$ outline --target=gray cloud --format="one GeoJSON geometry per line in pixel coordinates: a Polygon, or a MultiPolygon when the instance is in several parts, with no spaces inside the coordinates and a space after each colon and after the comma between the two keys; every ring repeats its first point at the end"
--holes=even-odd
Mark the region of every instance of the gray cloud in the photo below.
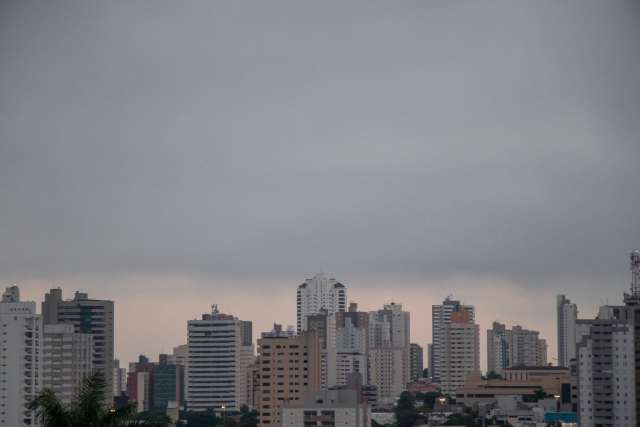
{"type": "Polygon", "coordinates": [[[419,278],[455,275],[505,276],[531,287],[588,281],[594,289],[603,283],[627,287],[626,251],[640,244],[640,167],[640,83],[640,7],[625,2],[415,2],[360,5],[292,2],[218,3],[59,3],[13,1],[0,5],[0,276],[8,278],[167,274],[245,278],[301,277],[323,268],[339,277],[419,278]]]}

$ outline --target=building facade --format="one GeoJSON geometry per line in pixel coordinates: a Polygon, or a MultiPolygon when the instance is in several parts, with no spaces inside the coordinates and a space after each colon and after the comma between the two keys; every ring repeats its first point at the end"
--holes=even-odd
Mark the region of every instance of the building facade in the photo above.
{"type": "Polygon", "coordinates": [[[383,305],[383,309],[369,313],[369,351],[368,355],[369,361],[369,383],[377,388],[377,398],[379,405],[390,405],[405,390],[410,378],[410,357],[409,353],[410,343],[410,316],[408,312],[402,310],[402,304],[391,303],[383,305]]]}
{"type": "Polygon", "coordinates": [[[630,255],[632,277],[630,294],[624,293],[624,306],[602,306],[596,318],[589,321],[581,320],[581,339],[576,348],[576,364],[578,380],[578,405],[580,425],[585,427],[608,426],[624,427],[637,426],[640,421],[640,380],[638,376],[640,371],[640,252],[634,251],[630,255]]]}
{"type": "Polygon", "coordinates": [[[113,385],[114,383],[113,392],[113,396],[119,396],[126,392],[127,384],[127,372],[126,368],[120,366],[120,362],[118,359],[114,359],[113,378],[113,385]]]}
{"type": "Polygon", "coordinates": [[[73,324],[51,324],[43,327],[43,387],[53,390],[60,399],[66,404],[70,403],[77,394],[85,377],[90,376],[93,372],[93,359],[94,355],[93,334],[76,333],[73,324]]]}
{"type": "Polygon", "coordinates": [[[154,408],[165,410],[169,407],[171,403],[178,405],[182,402],[182,388],[180,371],[182,367],[173,362],[166,354],[159,354],[159,361],[154,370],[153,397],[153,402],[154,408]]]}
{"type": "Polygon", "coordinates": [[[563,295],[557,295],[557,337],[558,365],[562,367],[570,367],[571,360],[576,358],[576,324],[578,312],[577,305],[573,303],[563,295]]]}
{"type": "Polygon", "coordinates": [[[260,426],[281,426],[282,405],[288,403],[294,403],[301,400],[305,392],[314,392],[321,389],[321,349],[317,332],[312,330],[304,332],[300,335],[294,336],[284,333],[281,328],[275,326],[273,331],[266,333],[258,340],[257,381],[258,386],[256,404],[259,414],[259,420],[260,426]]]}
{"type": "Polygon", "coordinates": [[[455,312],[463,311],[468,313],[473,321],[475,318],[475,311],[473,306],[467,305],[463,305],[457,300],[453,300],[449,297],[446,297],[442,304],[432,306],[432,343],[429,368],[431,376],[434,382],[440,382],[441,360],[441,354],[442,338],[445,328],[449,324],[451,314],[455,312]]]}
{"type": "Polygon", "coordinates": [[[21,427],[32,426],[36,424],[35,414],[26,408],[41,389],[42,385],[42,317],[36,314],[35,302],[25,302],[20,300],[20,295],[18,286],[13,286],[6,289],[0,302],[0,376],[2,383],[0,390],[0,426],[21,427]]]}
{"type": "Polygon", "coordinates": [[[188,321],[188,354],[186,380],[186,403],[189,410],[202,411],[209,409],[220,409],[224,407],[230,410],[239,410],[242,405],[247,403],[246,371],[253,358],[254,351],[251,334],[247,335],[251,330],[247,323],[231,315],[220,313],[214,304],[210,314],[203,314],[201,319],[188,321]]]}
{"type": "Polygon", "coordinates": [[[327,278],[322,274],[318,274],[312,278],[307,280],[297,288],[297,328],[298,332],[307,330],[307,316],[321,313],[323,309],[330,315],[337,312],[345,311],[346,307],[346,289],[343,284],[332,278],[327,278]]]}
{"type": "Polygon", "coordinates": [[[487,330],[487,372],[492,372],[499,375],[503,375],[504,369],[517,366],[545,366],[547,363],[547,345],[544,339],[539,338],[539,332],[522,328],[521,326],[515,326],[509,330],[504,324],[494,322],[491,329],[487,330]]]}
{"type": "Polygon", "coordinates": [[[58,288],[46,293],[42,307],[43,320],[45,324],[69,324],[73,325],[76,333],[93,335],[93,342],[94,354],[93,358],[94,372],[101,374],[104,378],[106,383],[106,398],[109,402],[113,393],[114,330],[114,301],[90,299],[86,293],[76,292],[72,300],[63,300],[62,290],[58,288]]]}
{"type": "Polygon", "coordinates": [[[345,389],[338,390],[324,390],[306,393],[301,401],[285,403],[282,409],[282,421],[280,425],[284,427],[321,426],[334,427],[338,426],[351,427],[371,427],[370,410],[365,399],[362,399],[357,390],[345,389]]]}
{"type": "Polygon", "coordinates": [[[415,343],[410,343],[410,380],[413,381],[417,380],[423,377],[424,363],[424,353],[423,348],[419,345],[415,343]]]}
{"type": "Polygon", "coordinates": [[[368,384],[368,313],[358,311],[357,304],[351,303],[347,312],[338,312],[335,314],[336,338],[336,361],[334,367],[329,367],[336,370],[331,376],[334,381],[330,386],[341,386],[346,384],[350,374],[355,373],[359,373],[365,385],[368,384]]]}
{"type": "Polygon", "coordinates": [[[455,395],[457,389],[463,386],[468,376],[480,373],[479,335],[479,327],[474,321],[469,310],[460,310],[450,313],[449,322],[445,324],[441,331],[438,351],[439,357],[439,376],[442,393],[455,395]]]}

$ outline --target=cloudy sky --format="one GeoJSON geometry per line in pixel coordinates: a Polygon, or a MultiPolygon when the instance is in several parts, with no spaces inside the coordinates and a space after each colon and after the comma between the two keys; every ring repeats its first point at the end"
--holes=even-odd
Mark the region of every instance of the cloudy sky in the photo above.
{"type": "Polygon", "coordinates": [[[431,339],[430,306],[450,294],[476,305],[482,331],[494,320],[541,330],[555,356],[555,294],[562,292],[578,302],[583,315],[591,315],[602,301],[617,302],[629,283],[628,251],[640,245],[640,7],[634,2],[602,1],[532,2],[153,2],[55,2],[5,1],[0,4],[0,285],[20,284],[24,298],[40,301],[47,287],[62,286],[69,297],[76,288],[117,302],[117,354],[126,362],[141,352],[153,356],[185,341],[186,320],[201,315],[214,301],[224,310],[255,321],[257,331],[269,328],[271,322],[295,323],[295,286],[318,271],[342,280],[363,309],[374,309],[394,299],[412,311],[412,339],[424,345],[431,339]]]}

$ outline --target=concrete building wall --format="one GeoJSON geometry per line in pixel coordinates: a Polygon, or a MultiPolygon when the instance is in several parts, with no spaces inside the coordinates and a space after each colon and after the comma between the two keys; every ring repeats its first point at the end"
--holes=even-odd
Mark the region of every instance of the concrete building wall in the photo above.
{"type": "Polygon", "coordinates": [[[113,394],[114,331],[114,301],[90,299],[86,293],[76,292],[72,300],[62,300],[62,289],[52,289],[46,294],[42,307],[42,311],[45,315],[45,324],[74,324],[75,332],[93,335],[94,354],[93,359],[95,373],[103,375],[107,384],[105,400],[110,401],[113,394]]]}
{"type": "Polygon", "coordinates": [[[307,316],[321,313],[322,310],[326,310],[329,315],[338,312],[344,312],[346,308],[346,289],[344,285],[332,278],[326,278],[323,274],[319,274],[307,280],[297,288],[297,328],[298,332],[307,330],[307,316]]]}
{"type": "Polygon", "coordinates": [[[67,404],[71,402],[78,392],[84,378],[91,375],[95,369],[93,361],[94,353],[93,334],[76,333],[73,324],[52,324],[44,325],[43,356],[43,387],[52,389],[61,400],[67,404]]]}
{"type": "Polygon", "coordinates": [[[230,410],[238,410],[242,405],[247,403],[247,369],[252,360],[253,352],[253,345],[242,345],[247,343],[247,337],[242,334],[247,331],[247,325],[233,316],[219,313],[215,305],[211,314],[204,314],[201,319],[188,321],[188,348],[187,369],[185,382],[187,407],[191,410],[200,411],[224,406],[230,410]]]}
{"type": "Polygon", "coordinates": [[[36,314],[35,302],[21,302],[19,290],[15,285],[6,289],[0,303],[0,376],[2,383],[0,390],[0,426],[21,427],[31,426],[35,424],[35,414],[27,409],[27,405],[37,394],[41,390],[42,382],[42,317],[36,314]]]}
{"type": "Polygon", "coordinates": [[[298,336],[283,336],[276,333],[263,335],[258,341],[258,360],[257,364],[258,378],[258,402],[259,420],[261,426],[278,426],[281,422],[281,411],[283,402],[295,402],[300,400],[305,392],[320,390],[321,382],[321,354],[320,343],[316,331],[307,331],[298,336]]]}
{"type": "Polygon", "coordinates": [[[577,306],[563,295],[557,295],[557,338],[558,360],[558,365],[564,367],[569,367],[571,359],[576,358],[576,324],[578,311],[577,306]]]}

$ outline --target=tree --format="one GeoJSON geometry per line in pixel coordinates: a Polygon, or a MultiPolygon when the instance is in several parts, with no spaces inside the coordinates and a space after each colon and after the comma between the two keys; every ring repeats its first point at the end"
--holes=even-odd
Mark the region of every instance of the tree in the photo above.
{"type": "Polygon", "coordinates": [[[248,406],[244,405],[240,409],[240,416],[239,427],[258,427],[258,412],[255,410],[249,410],[248,406]]]}
{"type": "Polygon", "coordinates": [[[405,391],[401,394],[396,406],[394,410],[397,422],[398,427],[412,427],[415,425],[418,415],[418,413],[415,407],[413,399],[410,393],[405,391]]]}
{"type": "Polygon", "coordinates": [[[137,421],[142,421],[146,423],[145,425],[152,425],[162,427],[166,426],[171,420],[167,415],[165,411],[158,409],[153,410],[141,412],[135,415],[134,419],[137,421]]]}
{"type": "Polygon", "coordinates": [[[161,427],[156,424],[151,424],[144,421],[134,421],[134,405],[129,405],[122,408],[111,408],[104,404],[106,385],[102,375],[96,374],[85,378],[82,383],[78,395],[70,404],[65,405],[51,389],[43,389],[29,405],[29,409],[36,413],[36,417],[42,427],[123,427],[127,426],[146,427],[161,427]]]}
{"type": "Polygon", "coordinates": [[[534,398],[536,401],[542,399],[549,397],[549,396],[544,390],[540,388],[541,389],[536,389],[534,392],[534,398]]]}
{"type": "Polygon", "coordinates": [[[488,380],[503,379],[502,376],[494,371],[491,371],[487,373],[486,379],[488,380]]]}
{"type": "Polygon", "coordinates": [[[192,411],[180,411],[180,419],[187,422],[187,427],[209,427],[218,425],[220,421],[212,409],[205,411],[200,412],[192,411]]]}

